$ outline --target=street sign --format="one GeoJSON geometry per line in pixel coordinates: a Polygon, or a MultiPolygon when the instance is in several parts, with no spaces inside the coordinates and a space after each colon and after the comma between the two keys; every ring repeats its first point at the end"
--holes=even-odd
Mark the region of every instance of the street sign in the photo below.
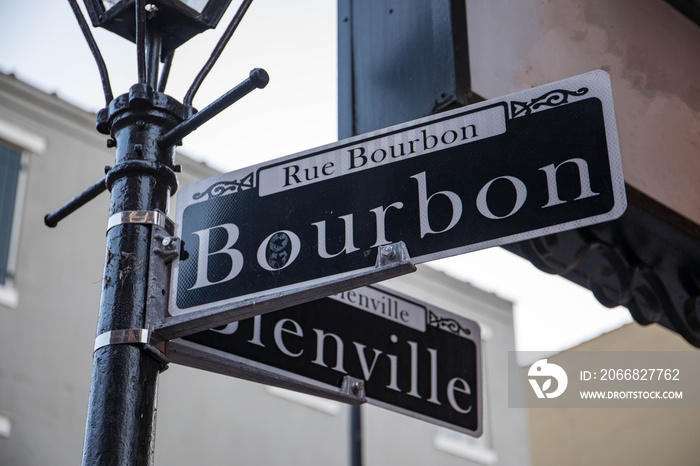
{"type": "Polygon", "coordinates": [[[611,220],[620,216],[627,206],[609,76],[601,70],[579,76],[342,141],[187,185],[178,193],[176,224],[183,245],[181,257],[174,262],[168,313],[158,325],[164,335],[174,337],[301,302],[298,292],[308,301],[346,289],[376,282],[380,278],[364,275],[365,282],[348,280],[376,270],[378,251],[387,244],[404,243],[411,262],[415,264],[611,220]]]}
{"type": "Polygon", "coordinates": [[[481,435],[483,414],[480,342],[480,330],[477,323],[381,287],[362,288],[227,325],[215,331],[207,331],[170,342],[167,358],[172,362],[325,397],[355,404],[366,402],[476,436],[481,435]]]}

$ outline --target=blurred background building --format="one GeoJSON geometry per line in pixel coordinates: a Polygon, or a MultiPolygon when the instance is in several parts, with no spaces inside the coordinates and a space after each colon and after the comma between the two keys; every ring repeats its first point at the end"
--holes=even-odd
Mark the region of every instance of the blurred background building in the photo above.
{"type": "MultiPolygon", "coordinates": [[[[543,466],[568,465],[612,465],[627,464],[650,465],[660,464],[679,465],[694,465],[700,456],[700,446],[694,439],[694,433],[700,429],[700,408],[684,409],[628,408],[612,407],[587,409],[578,408],[528,409],[528,424],[533,465],[543,466]]],[[[556,364],[564,353],[576,351],[698,351],[678,335],[660,326],[643,328],[635,324],[628,324],[549,358],[549,362],[556,364]]],[[[524,376],[528,369],[523,367],[524,376]]]]}
{"type": "MultiPolygon", "coordinates": [[[[591,290],[607,306],[624,305],[640,325],[628,326],[578,347],[593,350],[687,350],[700,345],[700,102],[700,3],[696,0],[561,0],[553,3],[537,0],[405,0],[338,0],[339,137],[344,137],[598,69],[605,69],[611,76],[629,204],[628,212],[616,222],[508,247],[547,273],[557,273],[591,290]],[[592,250],[580,261],[571,260],[581,250],[592,250]]],[[[83,439],[94,334],[101,285],[108,196],[99,197],[51,231],[43,225],[43,216],[95,181],[105,166],[113,163],[113,152],[94,128],[94,115],[7,75],[0,75],[0,465],[72,465],[79,461],[83,439]]],[[[417,273],[395,281],[390,286],[480,322],[484,338],[486,430],[480,439],[467,438],[410,418],[368,407],[364,408],[365,458],[368,464],[613,464],[693,464],[698,456],[696,410],[513,410],[507,408],[506,352],[514,349],[512,304],[424,267],[417,273]]],[[[161,377],[155,464],[347,464],[347,406],[173,365],[161,377]]],[[[215,170],[181,156],[181,184],[213,175],[215,170]]],[[[533,323],[551,333],[560,331],[545,319],[533,323]]]]}
{"type": "MultiPolygon", "coordinates": [[[[4,273],[0,297],[0,465],[63,465],[80,463],[83,442],[97,310],[100,297],[108,198],[105,194],[50,230],[43,223],[43,216],[91,182],[113,156],[103,140],[94,130],[94,116],[6,75],[0,75],[0,159],[2,163],[2,212],[4,273]]],[[[155,464],[343,465],[349,462],[349,407],[339,403],[171,364],[160,378],[155,464]]],[[[364,456],[368,464],[483,464],[528,465],[529,459],[526,412],[507,408],[507,352],[514,350],[512,303],[423,266],[418,272],[386,283],[398,291],[476,321],[481,325],[485,408],[483,435],[477,439],[379,408],[363,406],[364,456]]],[[[214,175],[218,172],[181,155],[177,160],[183,167],[181,184],[214,175]]]]}
{"type": "Polygon", "coordinates": [[[697,187],[700,170],[700,3],[695,0],[563,0],[554,2],[535,0],[459,0],[411,1],[396,5],[390,0],[340,0],[338,4],[339,70],[339,131],[341,137],[362,133],[442,111],[600,69],[610,73],[628,202],[627,213],[615,221],[522,242],[506,247],[545,272],[559,275],[589,289],[605,307],[625,306],[641,325],[658,323],[677,332],[693,345],[700,347],[700,191],[697,187]]]}

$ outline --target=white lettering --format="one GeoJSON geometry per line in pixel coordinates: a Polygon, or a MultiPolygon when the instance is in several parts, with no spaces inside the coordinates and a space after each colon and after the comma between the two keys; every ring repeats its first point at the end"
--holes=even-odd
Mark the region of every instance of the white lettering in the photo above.
{"type": "Polygon", "coordinates": [[[256,315],[253,320],[254,324],[253,333],[253,337],[247,342],[254,344],[258,346],[265,347],[265,346],[261,341],[260,332],[261,334],[261,315],[256,315]]]}
{"type": "Polygon", "coordinates": [[[197,275],[196,282],[189,290],[191,290],[227,281],[236,277],[242,269],[244,261],[242,253],[235,249],[231,249],[236,242],[239,236],[239,228],[234,224],[228,223],[193,232],[199,239],[197,275]],[[208,265],[209,257],[218,254],[225,254],[229,256],[231,260],[231,267],[227,276],[223,279],[216,282],[211,282],[208,278],[208,265]],[[210,231],[220,228],[225,230],[227,234],[227,240],[225,245],[217,251],[209,252],[210,231]]]}
{"type": "Polygon", "coordinates": [[[411,177],[418,182],[419,202],[420,219],[421,239],[428,234],[433,234],[442,233],[449,230],[455,226],[461,217],[463,208],[461,200],[458,195],[450,191],[442,191],[434,193],[428,197],[427,193],[426,172],[422,172],[411,177]],[[450,223],[444,229],[437,231],[433,230],[430,225],[428,214],[430,200],[436,195],[443,195],[448,198],[452,205],[452,217],[450,223]]]}
{"type": "Polygon", "coordinates": [[[238,322],[234,322],[226,325],[221,328],[212,328],[211,330],[217,333],[225,334],[227,335],[231,335],[235,333],[238,328],[238,322]]]}
{"type": "Polygon", "coordinates": [[[383,352],[373,347],[374,357],[371,366],[368,367],[366,357],[364,351],[366,346],[357,342],[353,342],[356,349],[365,381],[369,381],[374,368],[376,364],[378,358],[383,352]]]}
{"type": "Polygon", "coordinates": [[[318,231],[318,255],[326,259],[338,256],[339,255],[344,252],[348,254],[353,252],[359,250],[354,244],[353,237],[353,214],[341,216],[338,218],[343,219],[345,227],[345,243],[343,249],[334,254],[329,254],[327,250],[326,220],[314,223],[312,225],[316,226],[318,231]]]}
{"type": "Polygon", "coordinates": [[[330,337],[334,339],[336,343],[336,363],[333,369],[342,373],[346,373],[343,366],[343,359],[344,349],[343,342],[338,335],[330,333],[325,333],[324,331],[317,329],[313,329],[317,336],[317,344],[316,357],[312,362],[324,367],[328,367],[324,360],[324,342],[326,337],[330,337]]]}
{"type": "Polygon", "coordinates": [[[439,405],[441,405],[437,397],[438,378],[437,367],[437,358],[438,354],[436,349],[430,348],[427,349],[430,354],[430,379],[431,393],[430,398],[426,401],[439,405]]]}
{"type": "Polygon", "coordinates": [[[477,207],[480,213],[484,216],[491,219],[503,219],[511,216],[517,212],[523,205],[527,196],[527,190],[525,184],[517,178],[510,176],[501,176],[493,179],[483,186],[477,196],[477,207]],[[487,197],[488,191],[492,184],[498,179],[505,179],[511,182],[516,190],[516,199],[511,212],[503,216],[498,216],[492,213],[487,203],[487,197]]]}
{"type": "Polygon", "coordinates": [[[417,343],[412,341],[407,341],[411,349],[411,373],[410,378],[411,382],[411,386],[410,391],[406,394],[417,398],[421,398],[417,390],[418,382],[418,357],[417,353],[418,345],[417,343]]]}
{"type": "Polygon", "coordinates": [[[450,380],[447,386],[447,397],[450,404],[454,410],[462,414],[468,414],[472,409],[472,405],[469,405],[468,408],[462,408],[457,402],[455,395],[455,391],[459,392],[464,394],[471,395],[471,389],[468,383],[464,379],[457,377],[450,380]],[[462,386],[457,388],[456,384],[460,382],[462,386]]]}
{"type": "Polygon", "coordinates": [[[391,208],[399,209],[403,208],[403,203],[399,202],[395,202],[385,208],[381,206],[370,210],[370,211],[374,213],[376,218],[376,242],[371,246],[372,248],[391,243],[386,238],[385,224],[385,220],[386,212],[391,208]]]}
{"type": "Polygon", "coordinates": [[[578,200],[599,195],[599,193],[593,192],[591,186],[588,165],[586,161],[580,158],[573,158],[563,162],[556,166],[553,164],[538,169],[546,173],[549,198],[548,203],[541,208],[544,208],[565,203],[566,201],[561,200],[558,195],[558,189],[556,175],[557,170],[563,165],[567,163],[573,163],[577,165],[578,169],[581,192],[579,196],[573,200],[578,200]]]}
{"type": "Polygon", "coordinates": [[[292,319],[286,318],[278,321],[274,328],[274,341],[281,352],[291,357],[299,357],[303,352],[303,348],[296,353],[291,352],[285,345],[282,338],[283,336],[283,332],[294,335],[299,337],[303,337],[303,333],[299,324],[292,319]],[[289,322],[293,325],[294,329],[288,329],[283,326],[288,322],[289,322]]]}

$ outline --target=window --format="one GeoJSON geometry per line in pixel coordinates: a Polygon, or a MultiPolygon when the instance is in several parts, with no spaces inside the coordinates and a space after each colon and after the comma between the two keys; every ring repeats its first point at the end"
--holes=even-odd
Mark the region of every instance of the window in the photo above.
{"type": "Polygon", "coordinates": [[[15,217],[17,213],[18,188],[21,168],[21,151],[0,142],[0,286],[6,286],[13,278],[13,267],[11,255],[14,251],[13,231],[16,224],[15,217]]]}
{"type": "Polygon", "coordinates": [[[27,161],[31,154],[42,154],[46,149],[46,139],[39,136],[15,124],[0,118],[0,305],[13,308],[18,306],[18,294],[15,285],[15,270],[17,259],[17,252],[20,233],[20,222],[23,200],[27,161]]]}

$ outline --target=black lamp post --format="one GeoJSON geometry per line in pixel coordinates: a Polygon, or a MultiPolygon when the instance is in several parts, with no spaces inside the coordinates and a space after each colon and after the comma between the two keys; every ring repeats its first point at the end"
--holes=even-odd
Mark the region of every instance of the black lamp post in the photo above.
{"type": "MultiPolygon", "coordinates": [[[[45,217],[45,223],[51,227],[108,188],[111,196],[103,285],[97,328],[82,465],[149,465],[153,463],[157,382],[159,373],[168,366],[162,351],[164,343],[146,325],[147,309],[153,304],[148,292],[149,281],[158,267],[150,263],[153,249],[165,245],[153,244],[153,230],[168,232],[167,210],[168,199],[177,189],[178,166],[174,164],[174,146],[199,126],[254,89],[264,87],[269,79],[264,70],[254,69],[247,79],[210,105],[198,112],[192,106],[192,99],[204,78],[212,68],[252,1],[244,0],[215,49],[190,88],[182,103],[163,93],[174,50],[196,34],[216,26],[231,0],[119,0],[84,0],[94,26],[102,26],[136,43],[139,80],[125,94],[113,98],[106,67],[76,0],[68,0],[95,58],[101,75],[106,105],[97,115],[97,131],[109,136],[106,145],[116,148],[115,165],[105,169],[106,176],[55,212],[45,217]]],[[[173,238],[168,238],[167,244],[177,243],[173,238]]]]}
{"type": "MultiPolygon", "coordinates": [[[[179,46],[206,29],[215,28],[232,0],[150,0],[147,5],[147,15],[149,19],[149,27],[157,31],[162,37],[162,57],[164,58],[179,46]]],[[[84,0],[92,23],[96,27],[102,27],[136,43],[136,33],[135,0],[84,0]]]]}

